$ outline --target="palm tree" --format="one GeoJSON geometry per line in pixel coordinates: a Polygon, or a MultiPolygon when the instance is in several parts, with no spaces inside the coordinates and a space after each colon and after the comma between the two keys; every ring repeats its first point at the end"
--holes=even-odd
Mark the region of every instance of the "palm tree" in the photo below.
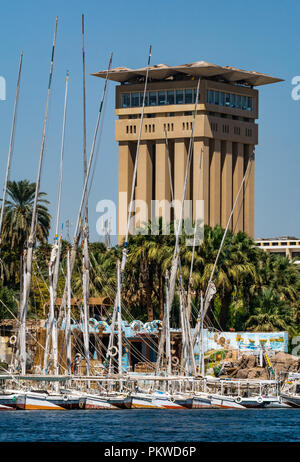
{"type": "MultiPolygon", "coordinates": [[[[217,290],[220,303],[220,311],[218,321],[222,329],[228,328],[229,314],[229,310],[232,299],[234,293],[238,294],[244,290],[255,275],[256,269],[255,270],[256,248],[254,243],[246,234],[241,232],[236,235],[229,231],[226,237],[218,262],[215,273],[214,280],[217,290]]],[[[194,262],[193,277],[193,288],[195,292],[195,299],[198,300],[201,290],[205,292],[213,267],[223,235],[224,231],[219,225],[214,228],[205,225],[204,234],[204,240],[200,246],[196,248],[194,262]]],[[[186,281],[188,280],[190,264],[192,256],[192,250],[189,246],[182,249],[182,259],[184,264],[183,271],[186,281]]],[[[216,319],[210,319],[214,323],[216,319]]],[[[213,317],[216,318],[216,312],[213,317]]],[[[211,307],[213,310],[213,302],[211,307]]]]}
{"type": "Polygon", "coordinates": [[[170,268],[174,249],[174,234],[171,229],[170,234],[163,234],[163,223],[161,218],[157,224],[154,235],[153,230],[153,224],[149,223],[140,229],[140,233],[134,236],[130,236],[128,244],[128,263],[124,280],[124,294],[130,304],[134,303],[135,307],[141,309],[144,305],[147,310],[147,320],[152,321],[156,313],[162,320],[164,312],[164,293],[165,273],[167,268],[170,268]]]}
{"type": "Polygon", "coordinates": [[[245,325],[249,330],[256,331],[264,331],[266,332],[280,330],[289,330],[290,332],[294,330],[292,326],[293,322],[291,317],[290,308],[280,297],[276,292],[270,288],[264,288],[260,297],[256,299],[256,306],[253,313],[246,322],[245,325]]]}
{"type": "MultiPolygon", "coordinates": [[[[5,207],[5,211],[3,227],[3,239],[11,242],[11,248],[17,248],[22,249],[29,236],[32,217],[33,205],[35,195],[36,183],[31,183],[27,180],[22,180],[17,182],[13,181],[8,182],[8,188],[7,193],[9,198],[6,202],[5,207]]],[[[40,192],[38,197],[37,214],[37,227],[36,234],[37,240],[43,243],[47,242],[50,226],[51,216],[48,211],[47,205],[49,204],[49,201],[45,199],[46,193],[40,192]]]]}
{"type": "MultiPolygon", "coordinates": [[[[7,190],[8,200],[6,201],[4,215],[3,226],[1,240],[4,253],[2,252],[4,267],[5,265],[5,253],[14,252],[18,257],[14,264],[13,272],[6,272],[6,276],[16,276],[19,271],[21,271],[20,262],[24,253],[24,249],[30,233],[31,224],[36,184],[31,183],[27,180],[9,181],[7,190]]],[[[40,192],[38,197],[37,214],[37,221],[36,238],[41,243],[46,243],[49,233],[51,218],[47,206],[50,202],[45,199],[46,193],[40,192]]]]}

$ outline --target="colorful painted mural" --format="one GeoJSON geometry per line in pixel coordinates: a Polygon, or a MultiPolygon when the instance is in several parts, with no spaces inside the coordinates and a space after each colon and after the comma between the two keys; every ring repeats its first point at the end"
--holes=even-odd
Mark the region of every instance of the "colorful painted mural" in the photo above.
{"type": "Polygon", "coordinates": [[[215,349],[230,348],[242,351],[260,351],[262,343],[264,345],[266,350],[288,352],[288,333],[286,332],[232,332],[220,332],[220,333],[208,331],[207,329],[204,329],[204,347],[205,351],[215,349]]]}

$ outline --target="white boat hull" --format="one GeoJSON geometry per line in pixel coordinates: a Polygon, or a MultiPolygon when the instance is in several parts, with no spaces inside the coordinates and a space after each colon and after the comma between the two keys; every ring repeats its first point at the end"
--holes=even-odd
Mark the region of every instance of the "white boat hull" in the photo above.
{"type": "Polygon", "coordinates": [[[211,399],[211,403],[212,407],[217,408],[239,409],[244,409],[246,408],[242,405],[236,402],[232,396],[232,398],[223,396],[221,395],[210,395],[211,399]]]}
{"type": "Polygon", "coordinates": [[[48,394],[25,392],[25,402],[24,409],[27,410],[65,410],[65,408],[57,404],[49,399],[47,398],[50,398],[48,394]]]}
{"type": "Polygon", "coordinates": [[[109,410],[118,409],[118,407],[109,402],[109,397],[104,397],[96,395],[86,395],[85,398],[85,405],[84,409],[100,409],[105,410],[105,409],[109,410]]]}

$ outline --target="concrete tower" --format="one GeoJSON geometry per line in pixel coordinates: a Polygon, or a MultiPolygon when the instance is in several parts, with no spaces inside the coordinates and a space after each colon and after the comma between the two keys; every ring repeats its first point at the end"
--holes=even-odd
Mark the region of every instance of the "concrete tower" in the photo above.
{"type": "MultiPolygon", "coordinates": [[[[252,87],[278,82],[282,80],[267,75],[251,71],[245,71],[228,66],[222,67],[201,61],[173,67],[158,65],[149,67],[148,82],[135,189],[135,200],[147,202],[149,212],[148,216],[139,215],[137,225],[163,213],[163,207],[151,207],[151,201],[171,201],[170,177],[165,132],[167,134],[171,164],[171,178],[175,199],[181,201],[183,192],[186,163],[191,132],[197,85],[200,77],[200,96],[198,103],[194,131],[193,155],[190,167],[186,199],[191,201],[192,206],[191,213],[194,220],[196,216],[196,200],[204,200],[204,222],[212,227],[218,224],[225,227],[249,160],[258,141],[258,91],[252,87]]],[[[116,88],[116,139],[119,144],[119,244],[126,233],[128,206],[130,200],[134,163],[140,124],[146,68],[133,70],[126,68],[111,69],[109,76],[110,80],[120,83],[116,88]]],[[[250,174],[234,213],[230,228],[235,232],[244,231],[254,238],[254,160],[250,174]]],[[[106,70],[92,75],[105,78],[106,70]]]]}

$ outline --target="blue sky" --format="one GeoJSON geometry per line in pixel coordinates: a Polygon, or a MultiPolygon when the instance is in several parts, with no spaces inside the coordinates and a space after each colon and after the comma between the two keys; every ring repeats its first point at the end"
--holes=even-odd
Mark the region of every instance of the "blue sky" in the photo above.
{"type": "MultiPolygon", "coordinates": [[[[65,151],[63,195],[61,222],[69,220],[75,224],[82,188],[82,88],[81,53],[81,14],[85,13],[86,45],[88,152],[90,147],[104,81],[88,74],[107,67],[110,52],[114,51],[113,66],[141,67],[146,65],[149,44],[152,43],[152,64],[164,63],[174,65],[201,60],[265,73],[282,78],[285,82],[260,87],[259,120],[259,144],[256,149],[255,237],[291,235],[300,236],[299,192],[300,173],[299,142],[300,101],[294,101],[291,96],[292,86],[291,79],[300,74],[298,24],[300,12],[300,4],[296,1],[267,0],[243,2],[233,0],[208,2],[189,0],[183,1],[142,0],[103,2],[92,0],[55,1],[12,0],[1,4],[0,27],[0,76],[5,77],[7,85],[7,101],[0,101],[0,184],[3,185],[8,148],[19,58],[20,51],[24,52],[23,70],[11,180],[27,178],[35,182],[40,147],[55,17],[59,17],[55,64],[41,190],[48,192],[51,212],[55,216],[59,156],[66,69],[70,71],[69,98],[65,151]]],[[[110,83],[100,147],[93,187],[90,196],[90,223],[92,240],[101,240],[96,231],[96,203],[103,198],[117,201],[118,167],[118,151],[114,136],[114,84],[110,83]]]]}

